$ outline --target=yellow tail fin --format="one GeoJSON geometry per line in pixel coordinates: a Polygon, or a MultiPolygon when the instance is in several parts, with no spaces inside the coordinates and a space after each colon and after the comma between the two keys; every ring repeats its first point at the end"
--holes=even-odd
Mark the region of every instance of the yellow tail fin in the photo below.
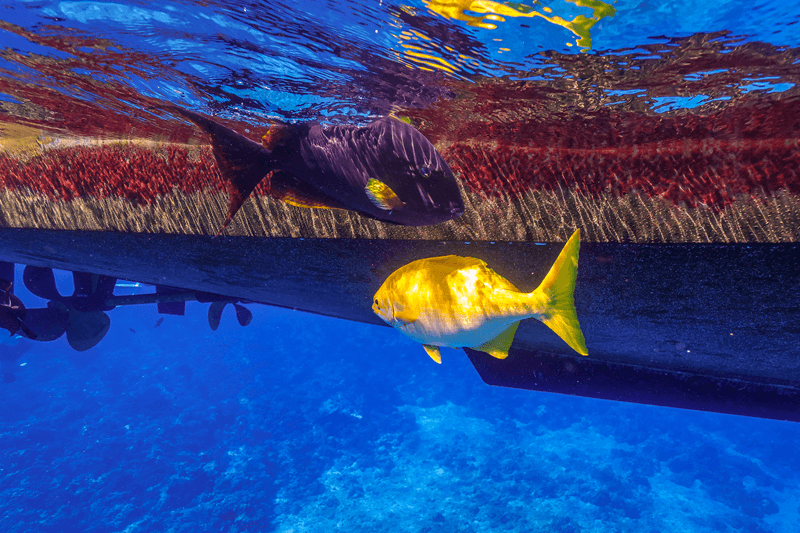
{"type": "Polygon", "coordinates": [[[578,321],[574,304],[574,291],[577,272],[580,243],[580,230],[576,230],[567,242],[547,275],[536,291],[540,291],[549,298],[550,303],[542,321],[572,348],[583,356],[588,355],[584,337],[578,321]]]}

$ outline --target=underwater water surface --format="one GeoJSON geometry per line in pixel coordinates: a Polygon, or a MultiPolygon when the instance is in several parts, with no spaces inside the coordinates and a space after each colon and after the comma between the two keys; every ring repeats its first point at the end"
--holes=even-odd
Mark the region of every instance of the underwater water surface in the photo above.
{"type": "MultiPolygon", "coordinates": [[[[11,532],[177,532],[184,531],[373,532],[660,532],[793,533],[800,530],[800,428],[798,424],[485,386],[462,351],[443,349],[443,365],[434,364],[420,346],[393,329],[252,304],[253,322],[242,328],[228,307],[216,332],[209,329],[206,304],[189,303],[186,316],[159,316],[153,306],[111,310],[112,329],[99,345],[79,353],[63,338],[46,344],[2,336],[3,372],[15,376],[0,388],[0,530],[11,532]]],[[[153,107],[167,102],[212,115],[254,135],[274,121],[364,124],[390,112],[407,118],[435,143],[471,190],[493,193],[531,188],[519,151],[536,143],[561,149],[643,144],[658,162],[665,149],[681,172],[717,167],[705,151],[746,150],[756,170],[767,164],[769,179],[722,187],[700,171],[691,188],[658,182],[662,167],[645,163],[629,172],[637,179],[608,184],[588,173],[585,189],[659,196],[683,205],[723,208],[738,199],[776,190],[798,194],[796,133],[800,128],[800,5],[792,2],[605,2],[597,0],[502,2],[460,0],[264,2],[42,1],[5,2],[0,8],[0,144],[17,157],[39,149],[123,138],[181,143],[202,141],[198,131],[153,107]],[[707,134],[721,131],[742,137],[708,144],[707,134]]],[[[574,160],[575,175],[614,167],[611,157],[574,160]]],[[[29,308],[44,305],[17,283],[17,294],[29,308]]],[[[69,293],[69,277],[59,273],[59,282],[69,293]]],[[[555,191],[564,171],[552,170],[555,191]]]]}

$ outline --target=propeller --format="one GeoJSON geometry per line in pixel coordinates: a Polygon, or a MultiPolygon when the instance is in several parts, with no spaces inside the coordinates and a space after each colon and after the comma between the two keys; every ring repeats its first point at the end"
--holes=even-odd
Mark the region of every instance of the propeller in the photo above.
{"type": "Polygon", "coordinates": [[[105,336],[109,330],[111,321],[109,316],[104,311],[95,311],[83,312],[70,310],[69,315],[69,324],[66,331],[67,339],[71,347],[77,351],[85,351],[97,345],[105,336]]]}
{"type": "Polygon", "coordinates": [[[44,267],[32,266],[25,266],[23,273],[23,282],[26,288],[33,294],[41,298],[51,301],[58,300],[62,298],[57,289],[54,274],[52,269],[44,267]]]}
{"type": "Polygon", "coordinates": [[[211,329],[215,331],[219,326],[223,311],[226,305],[231,304],[233,305],[236,313],[237,320],[241,326],[247,326],[251,322],[253,317],[252,312],[243,306],[236,302],[230,301],[215,301],[210,304],[208,315],[208,319],[211,329]]]}
{"type": "Polygon", "coordinates": [[[249,326],[253,317],[252,312],[240,304],[249,302],[211,293],[190,291],[157,285],[155,294],[124,296],[113,296],[117,278],[82,272],[73,272],[74,292],[70,297],[59,293],[52,268],[29,266],[24,267],[23,281],[28,290],[35,295],[48,300],[47,309],[29,309],[31,327],[39,336],[39,340],[48,341],[57,339],[65,333],[70,346],[77,351],[85,351],[97,345],[106,335],[110,327],[110,319],[106,313],[119,305],[158,303],[158,313],[184,315],[186,300],[196,300],[202,303],[211,303],[208,313],[209,324],[213,330],[218,329],[225,305],[233,304],[237,320],[241,326],[249,326]]]}
{"type": "Polygon", "coordinates": [[[29,309],[31,327],[40,337],[36,340],[52,341],[66,333],[68,342],[72,348],[78,351],[85,351],[97,345],[106,335],[110,327],[110,317],[104,312],[113,309],[114,305],[108,303],[113,296],[116,278],[107,276],[82,272],[73,272],[74,293],[70,296],[63,296],[57,289],[53,269],[28,265],[23,272],[23,282],[31,293],[49,301],[46,309],[29,309]]]}
{"type": "Polygon", "coordinates": [[[61,337],[66,331],[69,320],[69,313],[67,307],[57,302],[50,302],[46,308],[35,308],[26,310],[26,323],[31,330],[35,332],[37,336],[35,340],[45,342],[53,341],[61,337]]]}

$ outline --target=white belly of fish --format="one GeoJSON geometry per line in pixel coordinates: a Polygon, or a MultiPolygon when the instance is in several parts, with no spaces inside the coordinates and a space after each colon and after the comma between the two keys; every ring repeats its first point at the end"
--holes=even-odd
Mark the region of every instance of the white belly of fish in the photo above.
{"type": "Polygon", "coordinates": [[[495,338],[516,322],[522,317],[496,317],[490,318],[484,315],[472,316],[448,316],[444,317],[436,313],[422,313],[419,319],[410,324],[396,322],[392,325],[417,342],[436,346],[456,348],[479,346],[495,338]]]}

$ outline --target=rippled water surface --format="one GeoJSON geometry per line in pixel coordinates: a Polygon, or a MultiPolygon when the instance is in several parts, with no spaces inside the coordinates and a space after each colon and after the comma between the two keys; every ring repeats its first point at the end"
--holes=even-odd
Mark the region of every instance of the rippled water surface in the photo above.
{"type": "MultiPolygon", "coordinates": [[[[147,107],[163,100],[214,112],[223,117],[257,123],[269,119],[351,121],[394,112],[431,119],[428,128],[446,135],[463,123],[488,127],[547,115],[602,112],[605,108],[663,113],[686,108],[705,110],[750,105],[761,100],[797,97],[800,8],[792,2],[609,2],[597,0],[509,3],[461,0],[429,0],[417,2],[130,2],[17,2],[0,7],[3,50],[0,62],[0,96],[4,120],[76,134],[109,135],[180,136],[147,107]]],[[[459,129],[458,135],[479,135],[483,132],[459,129]]]]}

